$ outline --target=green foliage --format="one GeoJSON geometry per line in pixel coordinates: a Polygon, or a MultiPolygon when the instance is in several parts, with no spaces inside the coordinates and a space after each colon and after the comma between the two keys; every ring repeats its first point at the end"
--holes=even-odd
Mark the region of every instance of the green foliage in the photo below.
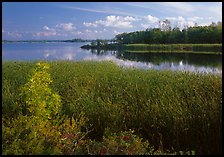
{"type": "MultiPolygon", "coordinates": [[[[38,145],[39,154],[88,154],[89,147],[94,148],[95,152],[91,149],[93,154],[97,154],[107,146],[111,148],[121,147],[125,146],[124,142],[118,143],[116,136],[121,134],[126,135],[129,129],[135,130],[135,136],[133,136],[135,143],[140,140],[142,146],[144,142],[148,140],[151,146],[155,147],[153,153],[184,154],[191,154],[193,149],[195,154],[221,154],[222,148],[221,140],[222,134],[222,75],[181,72],[146,70],[138,70],[133,68],[127,69],[121,68],[110,62],[76,62],[59,61],[55,62],[49,62],[50,67],[49,72],[52,82],[50,86],[48,79],[43,79],[45,85],[41,85],[35,80],[33,84],[26,73],[15,73],[18,67],[24,71],[29,71],[30,67],[34,67],[34,63],[25,63],[15,64],[12,68],[8,62],[3,62],[4,81],[3,88],[3,96],[7,96],[10,92],[12,101],[8,101],[4,98],[4,103],[11,102],[15,107],[19,109],[20,102],[28,102],[23,104],[28,109],[15,114],[17,118],[9,118],[9,113],[3,112],[3,154],[33,154],[21,146],[26,146],[29,141],[20,139],[30,130],[34,130],[39,136],[32,140],[41,142],[42,138],[49,141],[46,146],[42,147],[38,142],[32,145],[33,149],[38,145]],[[49,114],[50,107],[46,106],[46,111],[42,113],[38,111],[29,109],[32,105],[39,107],[40,102],[58,101],[47,98],[47,95],[52,95],[56,93],[60,94],[61,100],[61,111],[56,111],[64,116],[60,119],[54,118],[54,113],[49,114]],[[22,100],[17,102],[18,98],[15,93],[19,91],[11,85],[15,78],[19,78],[18,82],[26,82],[25,78],[29,78],[30,81],[24,86],[26,90],[34,84],[40,89],[46,87],[52,90],[42,90],[44,94],[35,95],[34,90],[28,92],[24,92],[22,100]],[[25,119],[40,124],[43,131],[40,131],[35,123],[30,123],[24,124],[25,119]],[[68,116],[75,125],[70,129],[68,116]],[[39,121],[34,117],[47,115],[39,121]],[[54,128],[52,132],[46,131],[50,128],[54,128]],[[8,67],[13,74],[7,73],[8,67]],[[29,98],[37,96],[37,100],[29,98]],[[36,116],[31,116],[31,111],[36,116]],[[83,119],[78,116],[83,114],[83,119]],[[42,101],[38,96],[42,96],[42,101]],[[40,133],[45,134],[40,137],[40,133]],[[24,149],[27,153],[22,152],[24,149]],[[51,122],[55,119],[55,123],[51,122]],[[113,143],[116,147],[112,147],[113,143]],[[96,149],[98,144],[99,149],[96,149]],[[51,115],[50,119],[47,118],[51,115]]],[[[140,148],[132,152],[134,154],[140,154],[146,150],[140,148]]],[[[29,140],[34,135],[28,133],[29,140]]],[[[2,111],[7,111],[4,104],[2,111]]],[[[147,150],[150,155],[151,150],[149,147],[147,150]]],[[[111,154],[116,151],[112,148],[111,154]]]]}
{"type": "Polygon", "coordinates": [[[22,88],[21,96],[25,102],[24,104],[21,104],[21,108],[26,109],[23,114],[25,114],[39,117],[44,119],[42,120],[46,120],[54,118],[61,110],[60,106],[61,102],[60,97],[57,93],[53,93],[50,87],[49,87],[51,82],[52,83],[49,72],[49,65],[46,63],[37,63],[35,68],[32,71],[31,76],[29,79],[28,83],[25,84],[22,88]]]}
{"type": "Polygon", "coordinates": [[[222,44],[126,44],[125,46],[125,50],[130,51],[128,52],[135,51],[153,52],[171,52],[178,53],[176,52],[191,53],[195,53],[202,52],[202,53],[210,52],[210,55],[211,54],[218,53],[222,53],[222,44]]]}
{"type": "Polygon", "coordinates": [[[84,145],[85,147],[86,141],[86,135],[92,130],[88,130],[87,126],[86,128],[86,124],[88,121],[88,120],[83,113],[80,113],[78,117],[77,118],[73,117],[72,116],[71,122],[67,116],[66,115],[63,122],[59,127],[60,136],[59,134],[59,140],[57,144],[57,148],[60,150],[61,154],[65,155],[84,154],[85,152],[84,145]],[[86,130],[86,132],[81,132],[82,128],[85,128],[86,130]]]}
{"type": "Polygon", "coordinates": [[[31,76],[28,82],[22,87],[22,91],[21,96],[24,100],[24,104],[18,104],[22,110],[21,112],[18,112],[16,117],[9,120],[3,120],[2,129],[3,127],[3,154],[43,154],[46,149],[51,149],[52,153],[58,150],[54,150],[54,146],[57,142],[58,133],[54,127],[58,127],[52,122],[58,122],[56,114],[60,112],[60,106],[61,102],[60,97],[58,94],[52,92],[49,86],[51,82],[50,76],[48,72],[50,66],[46,63],[37,63],[35,67],[32,71],[31,76]]]}
{"type": "Polygon", "coordinates": [[[148,141],[143,141],[143,139],[136,135],[135,135],[133,130],[126,131],[122,132],[115,133],[111,133],[109,129],[106,129],[106,132],[104,137],[103,138],[102,142],[100,142],[93,140],[89,140],[88,143],[88,147],[87,149],[88,155],[138,155],[153,154],[153,148],[149,146],[149,145],[148,141]]]}
{"type": "Polygon", "coordinates": [[[27,82],[28,76],[29,75],[27,75],[30,71],[35,65],[29,62],[28,61],[25,65],[23,62],[14,62],[10,61],[12,62],[4,62],[3,64],[4,68],[2,68],[2,112],[5,118],[9,118],[13,117],[19,113],[17,112],[21,109],[20,108],[18,104],[20,102],[16,101],[19,100],[20,96],[20,93],[19,88],[27,82]]]}
{"type": "Polygon", "coordinates": [[[122,44],[140,44],[138,43],[145,44],[185,44],[189,43],[194,44],[212,44],[217,43],[221,44],[222,42],[222,24],[214,24],[216,25],[204,26],[197,26],[185,28],[181,30],[177,27],[172,30],[168,29],[157,28],[151,29],[147,29],[144,31],[139,31],[127,33],[124,33],[116,35],[116,42],[122,44]]]}

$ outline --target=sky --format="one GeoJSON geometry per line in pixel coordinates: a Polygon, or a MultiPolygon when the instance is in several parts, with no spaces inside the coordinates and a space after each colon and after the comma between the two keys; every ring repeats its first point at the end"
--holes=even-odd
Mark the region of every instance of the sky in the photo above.
{"type": "Polygon", "coordinates": [[[158,28],[162,22],[166,19],[170,20],[172,28],[176,26],[182,28],[185,26],[194,26],[196,22],[198,26],[202,26],[209,25],[214,22],[222,21],[222,2],[2,2],[2,40],[61,40],[78,38],[85,39],[112,39],[118,34],[126,32],[130,32],[144,30],[148,28],[158,28]]]}

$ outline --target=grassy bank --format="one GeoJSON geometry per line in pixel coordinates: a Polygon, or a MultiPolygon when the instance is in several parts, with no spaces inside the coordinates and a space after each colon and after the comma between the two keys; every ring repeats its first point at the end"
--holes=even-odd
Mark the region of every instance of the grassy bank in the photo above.
{"type": "Polygon", "coordinates": [[[201,54],[222,54],[222,52],[207,52],[199,51],[201,52],[197,51],[175,51],[161,50],[157,51],[159,50],[127,50],[124,52],[137,53],[166,53],[170,54],[171,53],[176,53],[174,54],[180,53],[184,54],[186,53],[201,54]]]}
{"type": "Polygon", "coordinates": [[[89,49],[95,49],[114,50],[124,50],[130,52],[138,52],[142,53],[151,52],[155,52],[182,53],[200,53],[205,54],[203,53],[210,54],[222,54],[222,44],[107,44],[103,45],[85,45],[80,48],[89,49]]]}
{"type": "Polygon", "coordinates": [[[125,44],[125,49],[129,51],[129,52],[134,51],[140,51],[157,52],[184,52],[203,53],[207,52],[208,53],[210,52],[211,54],[218,53],[222,53],[222,44],[127,44],[126,46],[125,44]]]}
{"type": "MultiPolygon", "coordinates": [[[[84,128],[91,128],[92,131],[88,134],[88,138],[107,143],[104,148],[114,147],[116,142],[114,134],[107,138],[108,134],[115,133],[120,136],[120,132],[128,131],[130,129],[134,130],[136,134],[144,140],[148,140],[150,146],[154,146],[154,150],[170,150],[171,152],[186,151],[194,151],[198,154],[221,154],[222,150],[222,86],[222,76],[207,74],[198,74],[183,72],[125,69],[121,68],[110,62],[92,62],[88,61],[78,62],[58,61],[56,62],[48,62],[50,66],[50,73],[52,80],[51,89],[59,94],[61,98],[62,108],[60,114],[71,116],[72,114],[76,116],[83,113],[88,120],[84,128]]],[[[2,114],[5,119],[11,119],[11,117],[15,117],[20,109],[18,104],[23,101],[19,94],[20,92],[19,88],[25,84],[28,80],[30,71],[36,64],[32,62],[7,62],[3,61],[2,74],[2,114]]],[[[83,144],[90,146],[93,150],[97,150],[101,145],[100,143],[85,143],[83,144]]],[[[133,148],[137,147],[137,145],[132,145],[133,148]]],[[[126,138],[128,133],[124,133],[126,138]]]]}

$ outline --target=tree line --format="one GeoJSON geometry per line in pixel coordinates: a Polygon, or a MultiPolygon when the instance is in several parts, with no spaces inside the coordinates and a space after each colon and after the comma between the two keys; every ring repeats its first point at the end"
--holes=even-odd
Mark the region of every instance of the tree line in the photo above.
{"type": "Polygon", "coordinates": [[[190,27],[186,27],[181,30],[178,26],[177,28],[177,26],[172,29],[171,28],[170,23],[167,19],[161,28],[149,28],[143,31],[139,31],[119,34],[115,36],[115,41],[120,44],[173,44],[216,44],[221,44],[222,42],[222,22],[216,22],[218,23],[213,22],[208,26],[197,26],[197,24],[194,25],[196,26],[190,27]]]}

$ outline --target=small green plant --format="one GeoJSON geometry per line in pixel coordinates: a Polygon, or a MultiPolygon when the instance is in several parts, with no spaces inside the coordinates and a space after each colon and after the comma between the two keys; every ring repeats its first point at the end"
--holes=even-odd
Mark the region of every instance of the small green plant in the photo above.
{"type": "Polygon", "coordinates": [[[38,63],[37,63],[35,68],[32,71],[31,76],[27,84],[26,84],[22,87],[22,91],[21,95],[25,101],[25,103],[20,107],[27,111],[23,111],[25,115],[29,115],[36,116],[45,120],[47,120],[54,119],[56,115],[60,113],[61,109],[61,100],[59,95],[51,90],[50,85],[52,82],[49,72],[49,64],[40,62],[38,63]]]}
{"type": "MultiPolygon", "coordinates": [[[[21,109],[21,113],[16,117],[10,121],[3,121],[3,154],[42,154],[45,150],[50,148],[54,149],[54,145],[57,144],[57,138],[59,133],[55,127],[57,127],[58,118],[57,116],[60,111],[61,100],[59,95],[57,93],[53,93],[49,86],[51,82],[50,74],[48,72],[50,66],[46,63],[37,63],[35,68],[32,71],[31,76],[26,84],[22,87],[22,91],[21,96],[24,101],[24,103],[19,104],[21,109]]],[[[50,150],[53,152],[58,150],[50,150]]]]}

